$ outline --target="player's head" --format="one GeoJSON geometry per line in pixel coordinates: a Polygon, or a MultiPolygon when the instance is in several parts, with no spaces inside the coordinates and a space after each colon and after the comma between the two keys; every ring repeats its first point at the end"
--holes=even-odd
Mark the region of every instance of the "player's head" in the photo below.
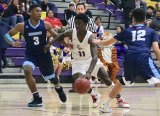
{"type": "Polygon", "coordinates": [[[133,10],[131,14],[133,24],[144,23],[145,19],[145,15],[146,15],[144,10],[140,8],[137,8],[133,10]]]}
{"type": "Polygon", "coordinates": [[[31,18],[35,20],[39,20],[41,18],[42,10],[40,6],[41,5],[36,4],[35,5],[31,5],[29,10],[30,14],[30,18],[31,18]]]}
{"type": "Polygon", "coordinates": [[[77,4],[76,7],[76,12],[77,14],[84,13],[85,13],[85,3],[81,2],[77,4]]]}
{"type": "Polygon", "coordinates": [[[79,14],[77,14],[75,18],[75,26],[78,32],[79,31],[87,29],[86,28],[87,22],[88,24],[88,19],[87,15],[86,15],[83,13],[79,14]]]}

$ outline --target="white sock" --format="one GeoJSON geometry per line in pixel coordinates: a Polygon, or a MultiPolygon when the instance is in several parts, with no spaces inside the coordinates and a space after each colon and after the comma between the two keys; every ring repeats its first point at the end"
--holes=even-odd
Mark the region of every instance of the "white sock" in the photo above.
{"type": "Polygon", "coordinates": [[[58,89],[62,86],[59,85],[59,86],[54,87],[58,89]]]}
{"type": "Polygon", "coordinates": [[[96,95],[97,92],[96,91],[92,89],[91,93],[89,94],[92,95],[96,95]]]}
{"type": "Polygon", "coordinates": [[[109,97],[103,104],[109,106],[110,106],[110,103],[113,99],[109,97]]]}

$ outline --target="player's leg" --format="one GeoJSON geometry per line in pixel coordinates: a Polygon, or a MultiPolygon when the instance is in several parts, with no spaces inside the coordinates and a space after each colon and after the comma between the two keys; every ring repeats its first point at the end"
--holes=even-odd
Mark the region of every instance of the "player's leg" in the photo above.
{"type": "MultiPolygon", "coordinates": [[[[110,79],[106,70],[102,67],[100,69],[99,67],[98,75],[97,76],[108,86],[113,86],[114,85],[112,81],[110,79]]],[[[118,107],[123,108],[129,108],[130,107],[128,103],[124,100],[120,94],[119,93],[115,95],[117,96],[115,97],[117,100],[118,107]]]]}
{"type": "Polygon", "coordinates": [[[57,92],[59,97],[62,102],[66,102],[67,98],[66,99],[66,94],[64,93],[63,88],[60,84],[58,79],[57,75],[54,74],[51,56],[49,52],[39,57],[39,67],[41,72],[44,77],[45,81],[51,80],[49,81],[53,84],[54,84],[56,92],[57,92]]]}
{"type": "Polygon", "coordinates": [[[122,77],[119,82],[118,80],[117,82],[111,91],[109,95],[109,98],[105,101],[103,103],[100,108],[100,111],[105,113],[106,112],[111,112],[110,106],[110,102],[111,102],[113,98],[115,98],[122,89],[122,85],[126,85],[130,86],[133,82],[134,83],[136,75],[136,68],[135,59],[136,55],[134,56],[126,57],[124,61],[124,76],[126,77],[122,77]]]}
{"type": "MultiPolygon", "coordinates": [[[[90,88],[88,92],[88,95],[89,93],[92,98],[93,102],[93,107],[96,108],[99,104],[101,95],[96,91],[94,89],[90,88]]],[[[77,73],[76,73],[72,75],[73,79],[73,80],[75,83],[75,80],[82,76],[83,76],[83,74],[79,72],[77,73]]],[[[73,86],[74,84],[73,82],[73,86]]]]}
{"type": "Polygon", "coordinates": [[[7,65],[7,61],[5,53],[6,53],[6,48],[4,48],[2,52],[2,58],[3,64],[2,68],[5,68],[7,65]]]}
{"type": "Polygon", "coordinates": [[[28,86],[30,90],[33,95],[33,100],[29,103],[28,104],[29,107],[35,107],[42,106],[42,97],[39,96],[39,92],[37,91],[36,84],[35,80],[32,75],[32,72],[35,68],[35,66],[33,62],[35,62],[35,58],[31,57],[27,57],[26,55],[26,60],[23,64],[23,68],[25,76],[25,79],[28,86]]]}
{"type": "Polygon", "coordinates": [[[155,86],[160,87],[160,73],[159,69],[158,69],[150,55],[151,54],[145,54],[141,55],[138,59],[138,63],[140,63],[142,64],[138,66],[140,67],[137,67],[142,78],[144,78],[147,82],[148,80],[148,82],[151,86],[155,86]]]}
{"type": "MultiPolygon", "coordinates": [[[[62,63],[59,62],[58,64],[58,68],[57,68],[56,72],[58,79],[60,78],[59,77],[62,71],[62,67],[63,69],[62,63]]],[[[61,80],[59,80],[59,81],[60,81],[61,80]]]]}

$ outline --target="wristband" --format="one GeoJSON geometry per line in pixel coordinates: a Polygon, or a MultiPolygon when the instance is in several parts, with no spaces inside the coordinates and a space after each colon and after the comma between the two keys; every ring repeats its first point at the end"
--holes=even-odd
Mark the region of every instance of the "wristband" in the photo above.
{"type": "Polygon", "coordinates": [[[13,42],[14,42],[14,41],[8,33],[4,36],[6,37],[8,41],[13,42]]]}

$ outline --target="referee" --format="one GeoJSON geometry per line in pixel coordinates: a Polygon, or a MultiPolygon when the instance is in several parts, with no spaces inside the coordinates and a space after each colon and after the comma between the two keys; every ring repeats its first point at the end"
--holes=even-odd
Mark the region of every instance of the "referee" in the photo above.
{"type": "MultiPolygon", "coordinates": [[[[96,26],[93,19],[89,17],[88,16],[89,21],[88,19],[88,25],[87,23],[86,29],[92,32],[92,33],[96,33],[96,26]]],[[[84,13],[85,13],[85,3],[80,2],[80,3],[77,4],[76,8],[76,12],[77,14],[84,13]]],[[[68,26],[67,24],[68,28],[73,29],[75,28],[75,17],[76,16],[72,17],[68,20],[68,26]]],[[[72,89],[68,91],[71,93],[74,92],[73,85],[72,85],[72,89]]],[[[72,84],[74,83],[74,79],[73,82],[72,84]]]]}
{"type": "MultiPolygon", "coordinates": [[[[92,32],[92,33],[96,33],[96,26],[93,19],[89,17],[88,16],[89,21],[88,19],[88,25],[87,23],[86,29],[92,32]]],[[[77,14],[84,13],[85,13],[85,3],[81,2],[77,4],[76,8],[76,12],[77,14]]],[[[68,21],[68,26],[67,24],[68,28],[73,29],[75,28],[75,16],[71,17],[68,21]]]]}

